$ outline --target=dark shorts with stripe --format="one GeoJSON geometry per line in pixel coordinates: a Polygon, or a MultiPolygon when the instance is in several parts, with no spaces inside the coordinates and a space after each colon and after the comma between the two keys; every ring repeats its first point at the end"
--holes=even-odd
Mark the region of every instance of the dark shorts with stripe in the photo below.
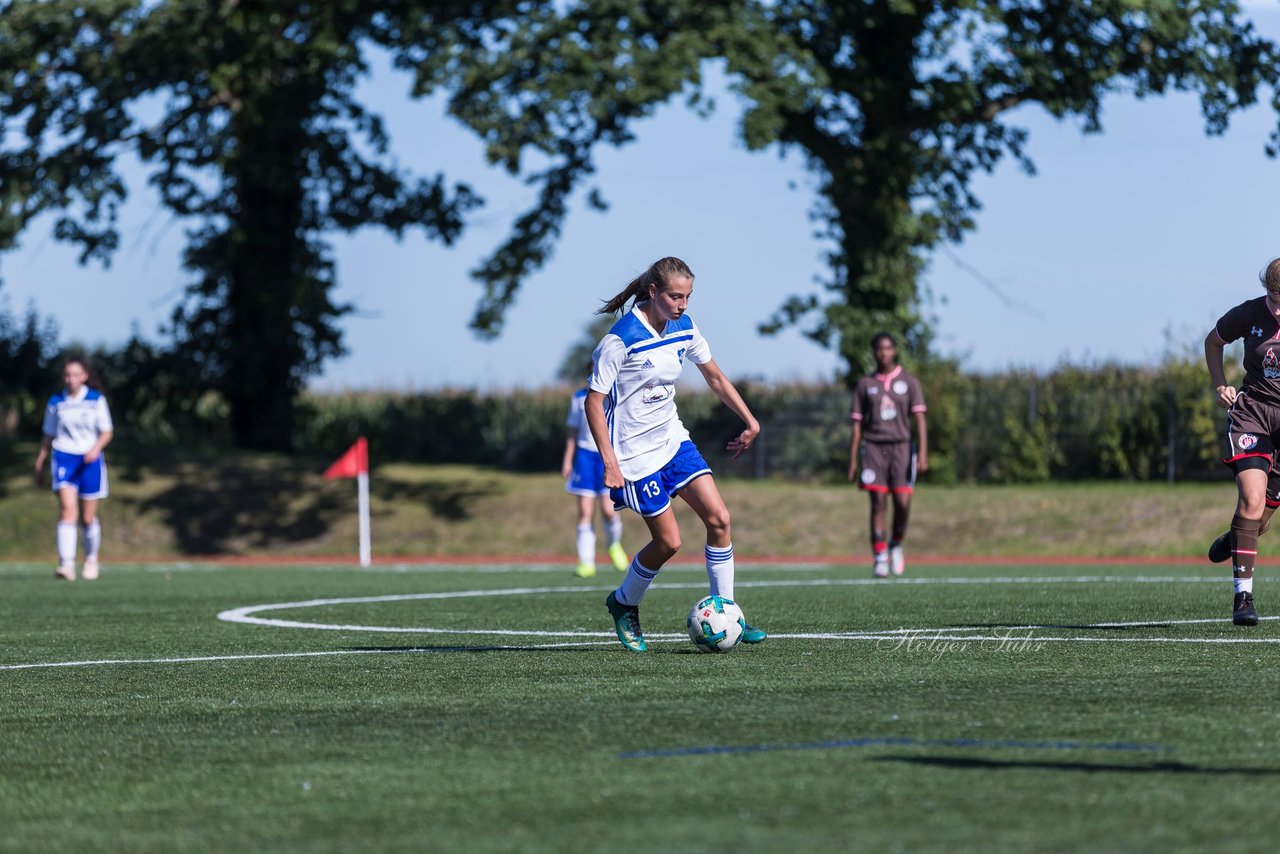
{"type": "MultiPolygon", "coordinates": [[[[1276,460],[1277,443],[1280,439],[1280,407],[1259,403],[1242,390],[1228,413],[1226,441],[1226,452],[1222,460],[1237,473],[1249,469],[1271,470],[1276,460]]],[[[1272,494],[1269,483],[1268,495],[1272,494]]]]}
{"type": "Polygon", "coordinates": [[[916,455],[914,445],[909,442],[879,443],[865,441],[861,444],[859,487],[870,492],[912,493],[916,477],[916,455]]]}

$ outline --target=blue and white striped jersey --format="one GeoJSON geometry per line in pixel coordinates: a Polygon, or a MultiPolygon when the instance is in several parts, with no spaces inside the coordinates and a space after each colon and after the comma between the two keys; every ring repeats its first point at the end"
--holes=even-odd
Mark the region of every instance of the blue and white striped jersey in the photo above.
{"type": "Polygon", "coordinates": [[[675,405],[676,382],[681,375],[686,358],[697,364],[706,364],[712,358],[709,346],[688,314],[667,323],[661,334],[653,330],[638,305],[615,323],[593,352],[594,369],[588,388],[604,395],[611,442],[623,477],[629,481],[638,480],[657,471],[674,457],[681,444],[690,437],[680,420],[675,405]]]}
{"type": "Polygon", "coordinates": [[[590,431],[585,415],[585,399],[588,391],[586,387],[575,392],[571,401],[566,421],[566,425],[575,431],[577,447],[598,453],[598,447],[593,436],[590,431]]]}
{"type": "Polygon", "coordinates": [[[43,433],[52,438],[53,450],[74,454],[86,454],[96,443],[101,433],[113,431],[113,423],[105,397],[97,390],[84,386],[76,397],[69,397],[65,390],[52,396],[48,404],[43,425],[43,433]]]}

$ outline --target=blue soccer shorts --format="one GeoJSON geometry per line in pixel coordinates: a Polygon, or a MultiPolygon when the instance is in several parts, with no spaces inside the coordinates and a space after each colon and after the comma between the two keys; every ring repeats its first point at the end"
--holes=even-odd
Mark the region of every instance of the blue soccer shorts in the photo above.
{"type": "Polygon", "coordinates": [[[711,470],[692,441],[687,440],[681,444],[674,457],[657,472],[636,480],[626,482],[622,488],[609,491],[616,509],[627,507],[646,517],[658,516],[670,507],[671,499],[681,489],[699,476],[711,474],[711,470]]]}
{"type": "Polygon", "coordinates": [[[597,451],[576,447],[571,474],[565,485],[566,491],[577,496],[594,497],[607,495],[610,491],[604,484],[604,466],[602,457],[597,451]]]}
{"type": "Polygon", "coordinates": [[[93,463],[85,463],[83,455],[66,453],[54,449],[52,463],[52,489],[55,493],[64,488],[72,488],[78,491],[80,499],[98,499],[108,497],[108,483],[105,454],[100,454],[93,463]]]}

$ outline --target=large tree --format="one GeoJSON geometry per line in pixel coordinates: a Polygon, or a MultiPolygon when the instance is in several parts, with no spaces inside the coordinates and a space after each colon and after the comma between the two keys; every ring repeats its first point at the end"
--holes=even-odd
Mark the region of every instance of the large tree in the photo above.
{"type": "Polygon", "coordinates": [[[542,188],[536,206],[517,220],[512,236],[479,273],[501,294],[548,257],[577,180],[591,171],[590,150],[598,141],[624,142],[626,121],[671,93],[659,43],[637,50],[627,78],[639,82],[652,73],[657,84],[599,91],[614,75],[598,73],[621,53],[616,30],[570,36],[550,45],[540,34],[563,26],[574,4],[390,0],[243,0],[144,2],[137,0],[0,0],[0,251],[12,247],[35,217],[53,211],[55,237],[80,245],[82,261],[108,261],[119,242],[116,214],[128,191],[118,166],[125,154],[140,158],[165,207],[190,224],[183,264],[193,278],[172,320],[176,355],[193,383],[219,390],[230,404],[233,436],[243,447],[286,448],[290,443],[295,395],[325,360],[343,351],[338,321],[351,307],[333,302],[334,270],[327,239],[330,234],[374,225],[399,235],[414,228],[449,244],[480,201],[466,185],[451,186],[443,175],[415,176],[398,167],[381,120],[356,100],[355,87],[367,70],[365,51],[381,47],[414,76],[416,96],[452,91],[451,111],[483,137],[493,160],[518,173],[525,148],[543,152],[542,168],[528,177],[542,188]],[[530,123],[498,131],[511,108],[506,102],[526,79],[538,79],[548,100],[570,92],[589,101],[562,110],[568,118],[580,109],[609,111],[603,122],[530,123]],[[520,47],[531,40],[539,45],[541,65],[531,66],[520,47]]]}
{"type": "MultiPolygon", "coordinates": [[[[1145,98],[1176,90],[1199,94],[1208,133],[1222,133],[1233,110],[1254,103],[1261,91],[1275,88],[1280,58],[1272,44],[1255,33],[1234,2],[1153,0],[716,0],[634,3],[600,0],[586,2],[598,27],[630,33],[622,49],[646,45],[646,33],[682,32],[692,37],[673,56],[672,67],[696,84],[698,70],[686,52],[726,62],[734,88],[747,102],[740,132],[749,149],[780,148],[801,151],[817,183],[817,200],[812,214],[826,247],[828,274],[819,292],[791,296],[763,328],[766,332],[797,324],[813,340],[839,349],[854,377],[868,367],[870,335],[879,328],[897,331],[918,351],[926,349],[928,329],[921,319],[918,283],[932,247],[963,239],[980,207],[971,180],[1010,155],[1030,173],[1034,167],[1023,151],[1028,137],[1011,110],[1037,104],[1056,118],[1080,117],[1087,132],[1101,130],[1101,107],[1108,96],[1145,98]]],[[[475,322],[492,328],[492,287],[475,322]]],[[[522,104],[539,104],[535,91],[522,104]]],[[[549,107],[576,103],[563,97],[549,107]]]]}

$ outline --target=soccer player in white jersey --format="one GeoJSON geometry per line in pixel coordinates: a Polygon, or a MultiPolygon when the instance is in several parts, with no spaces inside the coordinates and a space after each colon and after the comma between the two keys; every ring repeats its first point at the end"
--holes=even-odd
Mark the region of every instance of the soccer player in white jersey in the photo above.
{"type": "Polygon", "coordinates": [[[89,386],[90,374],[87,364],[82,359],[72,358],[65,362],[63,375],[64,389],[50,398],[43,425],[44,437],[35,462],[36,485],[43,483],[44,466],[52,451],[52,488],[59,500],[59,515],[56,538],[58,561],[55,577],[69,581],[76,579],[77,521],[82,526],[84,547],[83,578],[90,581],[98,578],[101,529],[97,516],[98,501],[108,495],[107,469],[103,451],[113,437],[113,424],[107,403],[101,392],[89,386]]]}
{"type": "MultiPolygon", "coordinates": [[[[686,311],[693,288],[694,274],[678,257],[659,259],[604,306],[599,313],[614,313],[633,303],[599,343],[593,354],[593,371],[585,401],[585,414],[604,461],[606,483],[617,506],[626,506],[642,515],[653,539],[635,554],[622,584],[605,599],[619,639],[626,649],[642,653],[647,647],[639,622],[638,606],[661,567],[680,550],[681,536],[670,499],[678,495],[694,510],[706,527],[705,559],[711,594],[734,600],[734,557],[731,541],[730,516],[707,465],[680,420],[673,399],[686,358],[696,364],[710,388],[747,426],[726,445],[735,458],[749,448],[761,427],[731,382],[714,362],[708,345],[686,311]]],[[[743,642],[759,643],[768,636],[763,630],[744,624],[743,642]]]]}
{"type": "Polygon", "coordinates": [[[596,536],[594,524],[594,507],[599,504],[609,542],[607,552],[616,570],[626,572],[629,563],[627,555],[621,543],[622,521],[612,504],[608,489],[604,484],[604,464],[586,421],[584,403],[588,390],[584,388],[575,392],[571,401],[566,421],[569,431],[562,461],[562,475],[566,480],[565,490],[577,498],[577,516],[576,543],[579,562],[574,574],[587,579],[596,575],[596,536]]]}

